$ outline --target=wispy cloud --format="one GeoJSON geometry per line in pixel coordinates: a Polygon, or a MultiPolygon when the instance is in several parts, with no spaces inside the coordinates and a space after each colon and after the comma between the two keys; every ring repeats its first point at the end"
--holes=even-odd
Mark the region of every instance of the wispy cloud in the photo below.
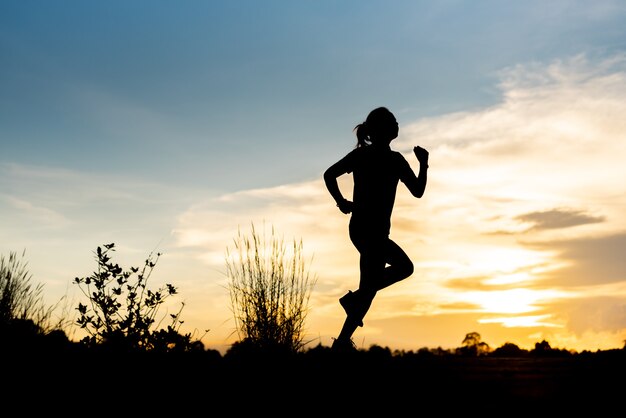
{"type": "Polygon", "coordinates": [[[62,228],[68,226],[71,220],[54,210],[42,206],[38,206],[29,201],[14,196],[8,195],[4,196],[0,196],[10,207],[2,211],[7,215],[13,213],[13,222],[19,222],[18,219],[23,220],[25,224],[37,225],[44,228],[62,228]]]}
{"type": "Polygon", "coordinates": [[[160,185],[126,178],[119,174],[103,175],[51,167],[34,166],[14,163],[0,163],[0,251],[5,252],[21,249],[28,249],[30,265],[38,275],[38,279],[60,284],[58,288],[49,285],[46,290],[56,296],[66,291],[67,281],[79,274],[92,260],[92,251],[99,245],[115,241],[122,256],[143,257],[169,237],[169,233],[174,224],[174,214],[187,204],[190,193],[160,185]]]}
{"type": "Polygon", "coordinates": [[[554,209],[545,211],[532,212],[516,216],[515,219],[525,223],[531,223],[530,230],[555,229],[572,227],[582,225],[602,222],[606,219],[601,216],[592,216],[585,213],[581,210],[565,209],[554,209]]]}
{"type": "Polygon", "coordinates": [[[564,265],[561,269],[543,274],[542,279],[546,285],[565,287],[581,287],[599,285],[607,283],[626,283],[626,231],[615,234],[604,236],[583,236],[574,239],[553,241],[545,241],[538,243],[527,243],[526,245],[536,248],[548,248],[557,253],[557,257],[564,265]]]}

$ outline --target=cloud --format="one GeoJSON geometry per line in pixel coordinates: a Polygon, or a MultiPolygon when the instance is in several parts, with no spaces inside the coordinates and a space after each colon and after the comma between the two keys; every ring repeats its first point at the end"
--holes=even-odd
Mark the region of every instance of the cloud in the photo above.
{"type": "MultiPolygon", "coordinates": [[[[325,276],[325,280],[333,281],[346,269],[337,264],[341,255],[347,249],[352,251],[350,242],[345,242],[347,235],[347,217],[338,211],[332,199],[324,189],[323,180],[319,180],[264,189],[257,189],[227,194],[197,203],[178,216],[178,223],[172,232],[177,246],[181,248],[196,248],[199,254],[207,263],[217,267],[223,266],[226,249],[232,246],[233,240],[241,230],[242,235],[250,235],[253,224],[259,233],[269,234],[271,227],[288,242],[295,240],[303,240],[303,251],[308,258],[314,257],[315,267],[334,269],[333,273],[325,276]]],[[[348,258],[354,260],[355,254],[351,254],[348,258]]]]}
{"type": "Polygon", "coordinates": [[[542,285],[547,286],[557,285],[565,288],[598,285],[610,283],[626,283],[626,231],[611,235],[595,237],[581,237],[576,239],[530,243],[525,244],[534,248],[548,248],[556,252],[556,256],[565,266],[561,268],[542,275],[542,285]]]}
{"type": "Polygon", "coordinates": [[[582,335],[589,331],[598,332],[616,332],[623,331],[626,327],[626,303],[623,297],[613,297],[608,296],[604,297],[591,298],[573,303],[562,308],[568,315],[568,328],[578,334],[582,335]]]}
{"type": "Polygon", "coordinates": [[[98,245],[115,242],[122,260],[130,254],[135,264],[137,255],[143,257],[166,239],[173,225],[173,215],[183,206],[186,198],[183,191],[124,177],[120,174],[100,175],[53,167],[36,166],[13,163],[0,163],[0,253],[23,248],[28,249],[30,265],[39,280],[45,280],[48,285],[46,291],[54,296],[67,291],[67,281],[80,274],[86,274],[90,271],[93,251],[98,245]]]}
{"type": "Polygon", "coordinates": [[[516,216],[515,219],[525,223],[531,223],[530,230],[552,229],[565,228],[581,225],[603,222],[605,218],[601,216],[593,216],[586,214],[583,210],[565,209],[552,209],[552,210],[532,212],[527,213],[516,216]]]}
{"type": "Polygon", "coordinates": [[[9,208],[4,210],[7,216],[12,213],[13,222],[18,222],[31,225],[31,227],[35,225],[45,228],[62,228],[68,226],[72,221],[56,211],[45,207],[36,205],[31,202],[15,196],[7,195],[4,196],[0,195],[4,201],[8,203],[9,208]]]}

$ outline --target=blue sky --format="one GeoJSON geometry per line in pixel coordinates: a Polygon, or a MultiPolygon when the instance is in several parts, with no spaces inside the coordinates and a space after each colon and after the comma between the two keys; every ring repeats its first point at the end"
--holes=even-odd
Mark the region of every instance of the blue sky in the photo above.
{"type": "MultiPolygon", "coordinates": [[[[591,102],[592,98],[621,91],[626,43],[626,4],[616,1],[164,1],[0,1],[0,252],[26,249],[32,271],[54,295],[63,293],[73,276],[89,274],[94,247],[110,241],[120,244],[120,256],[133,260],[158,247],[171,257],[162,268],[189,293],[206,295],[195,304],[187,302],[193,322],[207,322],[216,334],[229,315],[203,312],[201,305],[220,305],[224,299],[212,285],[224,280],[207,272],[221,270],[218,259],[239,226],[257,218],[276,223],[288,233],[309,238],[322,276],[316,302],[330,310],[313,317],[313,334],[331,335],[339,326],[336,298],[354,284],[354,262],[327,265],[319,258],[330,240],[352,251],[337,213],[306,210],[329,198],[317,183],[325,169],[354,146],[353,128],[376,106],[389,106],[405,129],[395,145],[403,152],[420,142],[441,158],[441,171],[432,170],[433,200],[430,204],[415,203],[422,218],[443,207],[436,190],[455,195],[463,179],[475,178],[478,185],[490,184],[491,173],[478,178],[459,171],[463,164],[451,150],[487,140],[495,128],[511,137],[501,148],[515,155],[520,145],[512,139],[533,122],[519,118],[548,103],[555,104],[543,111],[574,125],[564,116],[571,103],[596,103],[571,110],[577,119],[615,134],[621,127],[619,119],[598,119],[599,115],[616,115],[620,101],[591,102]],[[308,233],[334,215],[337,228],[322,236],[308,233]],[[302,224],[286,221],[294,211],[311,217],[302,224]],[[517,124],[491,121],[502,113],[517,124]]],[[[576,225],[602,225],[605,229],[574,236],[623,241],[612,213],[622,200],[579,206],[584,193],[577,190],[544,207],[523,203],[491,213],[484,207],[485,216],[543,223],[548,215],[566,218],[576,225]]],[[[460,322],[464,328],[426,340],[399,337],[392,343],[444,345],[461,340],[471,323],[460,322]]],[[[625,339],[626,318],[620,317],[606,338],[605,346],[625,339]]],[[[580,348],[598,336],[579,337],[559,340],[580,348]]],[[[431,280],[452,280],[454,275],[468,276],[456,267],[431,280]]],[[[527,196],[521,189],[503,190],[498,199],[527,196]]],[[[496,341],[505,341],[504,330],[484,329],[496,341]]],[[[438,316],[414,309],[400,318],[438,316]]],[[[510,337],[530,341],[538,335],[535,330],[510,337]]],[[[619,283],[625,269],[613,258],[619,283]]],[[[606,195],[620,195],[624,188],[616,184],[606,195]]],[[[444,222],[438,228],[422,229],[434,235],[446,229],[444,222]]],[[[494,221],[487,229],[511,227],[494,221]]],[[[462,250],[444,256],[462,258],[462,250]]],[[[569,185],[581,183],[572,173],[569,185]]],[[[549,238],[550,246],[563,236],[549,238]]],[[[585,154],[566,147],[576,156],[585,154]]],[[[527,233],[519,224],[516,233],[527,233]]],[[[562,184],[554,190],[570,190],[562,184]]]]}
{"type": "Polygon", "coordinates": [[[138,1],[126,2],[66,1],[62,2],[2,1],[2,22],[1,115],[3,160],[102,172],[120,172],[158,183],[195,185],[220,190],[235,190],[312,178],[352,141],[348,129],[370,109],[382,103],[394,109],[401,123],[430,115],[474,108],[497,101],[499,93],[493,88],[497,72],[506,66],[533,61],[544,61],[579,53],[609,54],[624,47],[623,12],[618,3],[595,2],[409,1],[261,1],[138,1]]]}

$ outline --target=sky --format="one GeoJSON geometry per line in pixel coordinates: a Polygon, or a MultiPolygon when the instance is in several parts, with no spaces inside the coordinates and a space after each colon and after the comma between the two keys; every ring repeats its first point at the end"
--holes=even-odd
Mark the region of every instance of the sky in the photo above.
{"type": "MultiPolygon", "coordinates": [[[[348,217],[337,209],[322,180],[323,171],[356,146],[353,129],[374,107],[388,106],[400,124],[399,137],[390,144],[418,170],[412,147],[419,144],[430,152],[428,184],[423,198],[415,199],[400,183],[390,234],[416,264],[413,276],[379,293],[353,341],[361,348],[376,344],[402,350],[460,347],[467,332],[478,332],[493,349],[509,341],[527,350],[544,339],[553,347],[590,351],[623,347],[626,336],[626,96],[626,8],[624,1],[361,1],[65,1],[61,2],[0,0],[0,254],[23,253],[34,282],[42,283],[48,303],[66,302],[60,315],[70,315],[82,296],[72,279],[90,275],[96,268],[94,252],[98,246],[115,242],[114,259],[125,267],[141,265],[151,252],[162,252],[148,287],[172,283],[180,292],[167,302],[164,313],[176,311],[184,303],[182,330],[201,337],[206,347],[223,350],[238,339],[228,288],[226,253],[239,233],[274,230],[288,242],[301,240],[309,271],[315,279],[308,304],[304,341],[331,345],[345,318],[337,298],[358,286],[358,254],[348,239],[348,217]]],[[[343,175],[340,184],[345,195],[351,197],[351,178],[343,175]]]]}

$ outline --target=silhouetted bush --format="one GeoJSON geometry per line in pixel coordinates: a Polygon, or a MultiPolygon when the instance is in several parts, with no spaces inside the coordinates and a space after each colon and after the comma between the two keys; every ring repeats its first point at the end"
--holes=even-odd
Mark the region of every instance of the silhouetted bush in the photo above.
{"type": "Polygon", "coordinates": [[[172,352],[196,350],[202,346],[192,339],[191,334],[180,334],[179,329],[183,322],[180,318],[184,303],[176,314],[170,314],[171,324],[164,329],[154,330],[159,309],[168,297],[177,293],[176,288],[169,283],[154,291],[147,288],[147,282],[161,254],[149,255],[142,268],[132,267],[127,271],[111,261],[110,252],[115,250],[115,245],[111,243],[97,248],[96,255],[98,266],[96,271],[90,276],[82,278],[76,277],[74,281],[89,300],[88,304],[79,303],[77,310],[80,315],[76,323],[89,334],[80,341],[84,346],[105,348],[116,350],[130,350],[172,352]]]}
{"type": "Polygon", "coordinates": [[[283,359],[291,356],[295,354],[287,345],[279,343],[273,344],[260,344],[255,341],[248,339],[243,339],[232,344],[226,352],[224,356],[226,359],[239,361],[244,360],[265,361],[273,359],[283,359]]]}

